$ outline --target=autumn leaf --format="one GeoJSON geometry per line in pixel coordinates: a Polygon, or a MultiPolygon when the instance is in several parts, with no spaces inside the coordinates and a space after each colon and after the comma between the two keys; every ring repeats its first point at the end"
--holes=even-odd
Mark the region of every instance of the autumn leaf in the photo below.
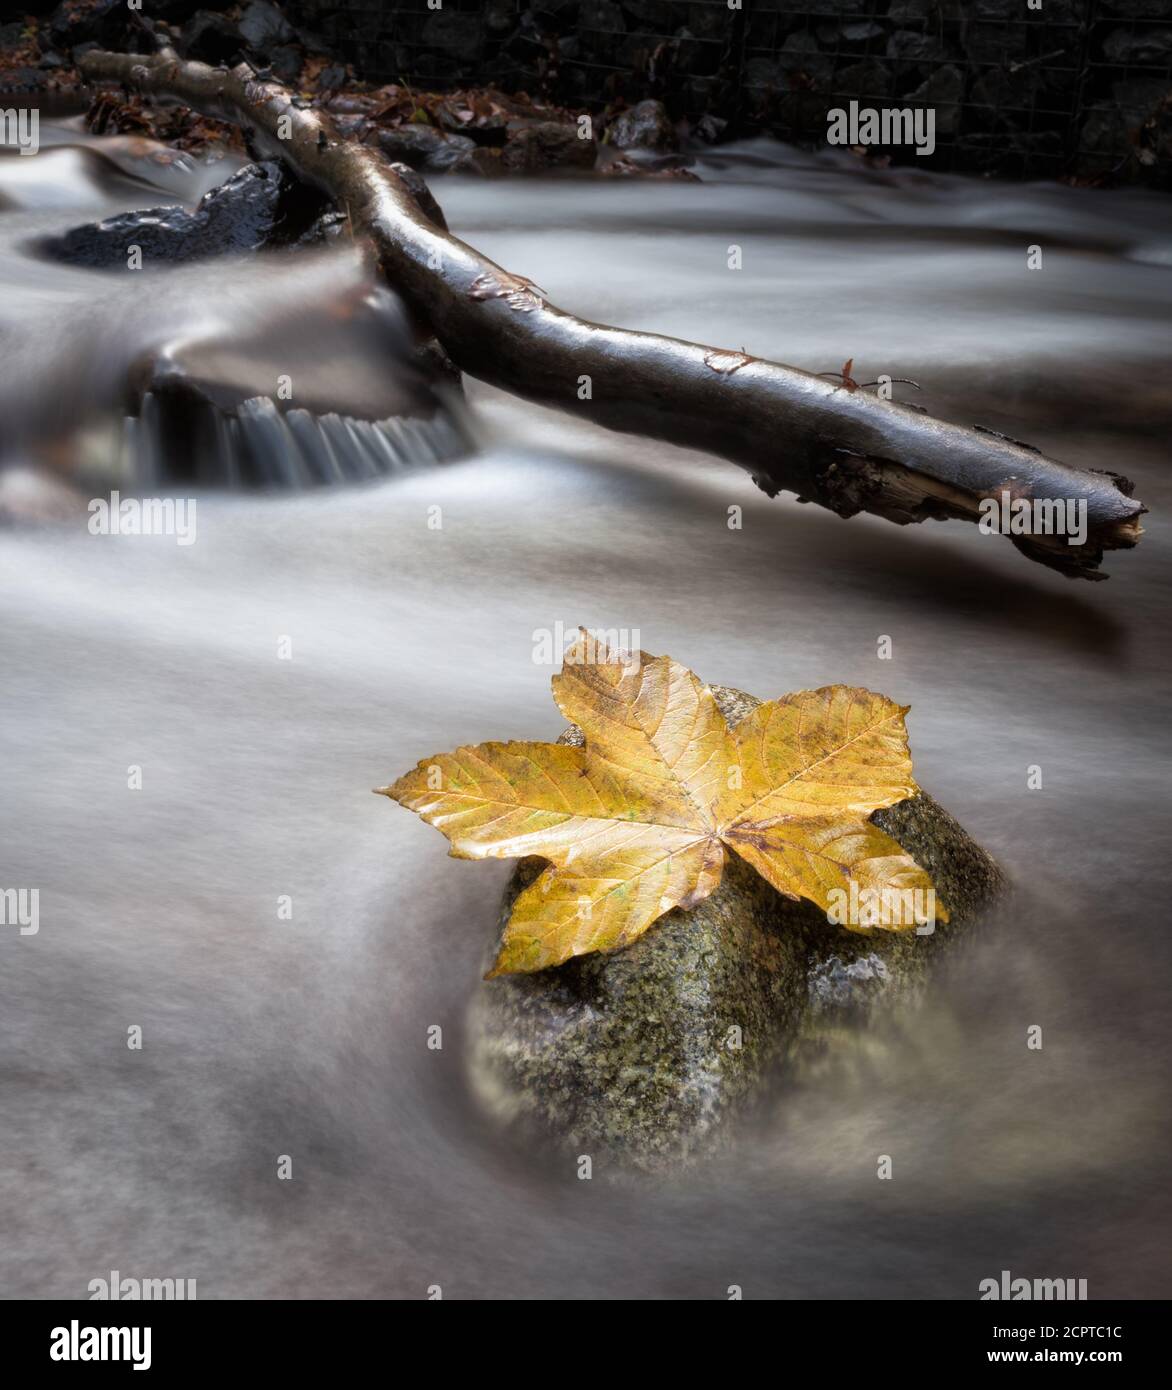
{"type": "MultiPolygon", "coordinates": [[[[730,730],[709,687],[673,659],[609,650],[583,629],[551,685],[561,712],[583,731],[585,747],[535,742],[484,743],[435,756],[381,791],[442,831],[459,859],[541,857],[548,865],[515,902],[491,976],[544,969],[581,954],[624,948],[673,908],[691,908],[718,888],[728,850],[742,857],[780,893],[828,908],[853,882],[859,895],[930,891],[932,881],[897,842],[869,821],[870,813],[916,794],[904,722],[906,708],[864,689],[838,686],[800,692],[762,704],[730,730]]],[[[893,930],[917,925],[900,916],[893,930]]]]}

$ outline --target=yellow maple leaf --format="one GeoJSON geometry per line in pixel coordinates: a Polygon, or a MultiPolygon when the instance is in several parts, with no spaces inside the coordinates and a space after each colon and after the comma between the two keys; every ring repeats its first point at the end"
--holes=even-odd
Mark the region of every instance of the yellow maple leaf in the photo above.
{"type": "MultiPolygon", "coordinates": [[[[742,857],[780,893],[828,908],[854,883],[857,898],[930,892],[932,881],[896,841],[868,821],[870,813],[916,794],[902,706],[864,689],[836,686],[795,693],[760,705],[730,730],[709,687],[674,659],[609,650],[583,629],[551,685],[562,714],[583,730],[585,747],[533,742],[484,743],[426,759],[383,792],[447,835],[455,858],[541,856],[549,865],[517,898],[490,976],[545,969],[577,955],[626,947],[669,910],[692,907],[717,889],[728,849],[742,857]]],[[[858,920],[835,918],[853,929],[914,927],[923,917],[878,914],[858,920]]]]}

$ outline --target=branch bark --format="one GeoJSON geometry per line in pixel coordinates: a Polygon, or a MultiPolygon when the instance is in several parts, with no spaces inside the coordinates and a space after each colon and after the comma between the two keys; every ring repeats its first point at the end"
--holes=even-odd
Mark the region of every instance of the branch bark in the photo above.
{"type": "Polygon", "coordinates": [[[1113,473],[1074,469],[995,432],[959,426],[784,365],[666,337],[590,323],[557,309],[531,281],[501,268],[429,219],[378,150],[341,138],[328,115],[306,104],[278,82],[262,80],[246,65],[215,69],[165,51],[149,56],[90,51],[78,61],[82,74],[242,125],[257,154],[282,159],[291,170],[347,210],[356,232],[367,238],[382,274],[438,339],[453,362],[466,373],[527,399],[587,418],[612,429],[712,452],[745,467],[770,496],[784,489],[847,518],[863,510],[900,524],[950,518],[979,521],[982,498],[1060,499],[1087,507],[1084,543],[1071,545],[1068,536],[1037,534],[1010,537],[1025,555],[1073,577],[1100,579],[1103,551],[1136,544],[1143,509],[1127,480],[1113,473]],[[591,400],[579,400],[579,377],[591,378],[591,400]]]}

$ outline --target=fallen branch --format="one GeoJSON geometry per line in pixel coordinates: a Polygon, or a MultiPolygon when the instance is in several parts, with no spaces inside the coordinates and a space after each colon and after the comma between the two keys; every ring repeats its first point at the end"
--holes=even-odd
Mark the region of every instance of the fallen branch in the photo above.
{"type": "Polygon", "coordinates": [[[429,219],[379,151],[341,138],[329,116],[305,103],[277,81],[262,80],[245,64],[230,70],[182,60],[166,50],[150,56],[89,52],[78,63],[89,81],[116,81],[135,91],[240,124],[257,153],[278,159],[349,212],[354,230],[368,239],[384,277],[434,333],[459,369],[509,392],[612,428],[714,453],[746,467],[767,494],[788,490],[846,517],[865,510],[901,524],[945,517],[979,521],[983,498],[1050,499],[1085,505],[1087,530],[1082,544],[1070,545],[1065,534],[1011,536],[1022,553],[1070,576],[1098,579],[1103,551],[1135,545],[1144,507],[1130,496],[1131,483],[1111,473],[1073,469],[995,432],[965,428],[791,367],[665,337],[592,324],[555,308],[531,281],[502,269],[429,219]],[[583,377],[590,378],[590,399],[578,397],[583,377]]]}

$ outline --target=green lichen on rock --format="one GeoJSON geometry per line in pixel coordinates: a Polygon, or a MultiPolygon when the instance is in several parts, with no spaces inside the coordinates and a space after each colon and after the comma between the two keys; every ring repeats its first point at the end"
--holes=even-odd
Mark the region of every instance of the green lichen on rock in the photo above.
{"type": "MultiPolygon", "coordinates": [[[[491,1114],[528,1141],[553,1143],[642,1170],[662,1172],[712,1151],[729,1135],[728,1120],[762,1094],[781,1060],[803,1069],[830,1049],[843,1028],[865,1024],[878,1009],[913,1000],[923,988],[931,961],[970,924],[1003,885],[999,869],[947,813],[923,792],[871,817],[929,871],[952,918],[929,935],[882,931],[864,935],[833,926],[813,903],[785,899],[735,855],[729,854],[720,887],[694,909],[672,911],[624,951],[584,956],[535,974],[499,977],[478,987],[469,1018],[469,1068],[473,1089],[491,1114]]],[[[543,861],[528,858],[519,864],[505,894],[499,923],[502,933],[516,897],[539,873],[543,861]]],[[[761,702],[741,691],[714,686],[717,703],[732,726],[761,702]]],[[[562,741],[581,744],[581,731],[571,727],[562,741]]]]}

